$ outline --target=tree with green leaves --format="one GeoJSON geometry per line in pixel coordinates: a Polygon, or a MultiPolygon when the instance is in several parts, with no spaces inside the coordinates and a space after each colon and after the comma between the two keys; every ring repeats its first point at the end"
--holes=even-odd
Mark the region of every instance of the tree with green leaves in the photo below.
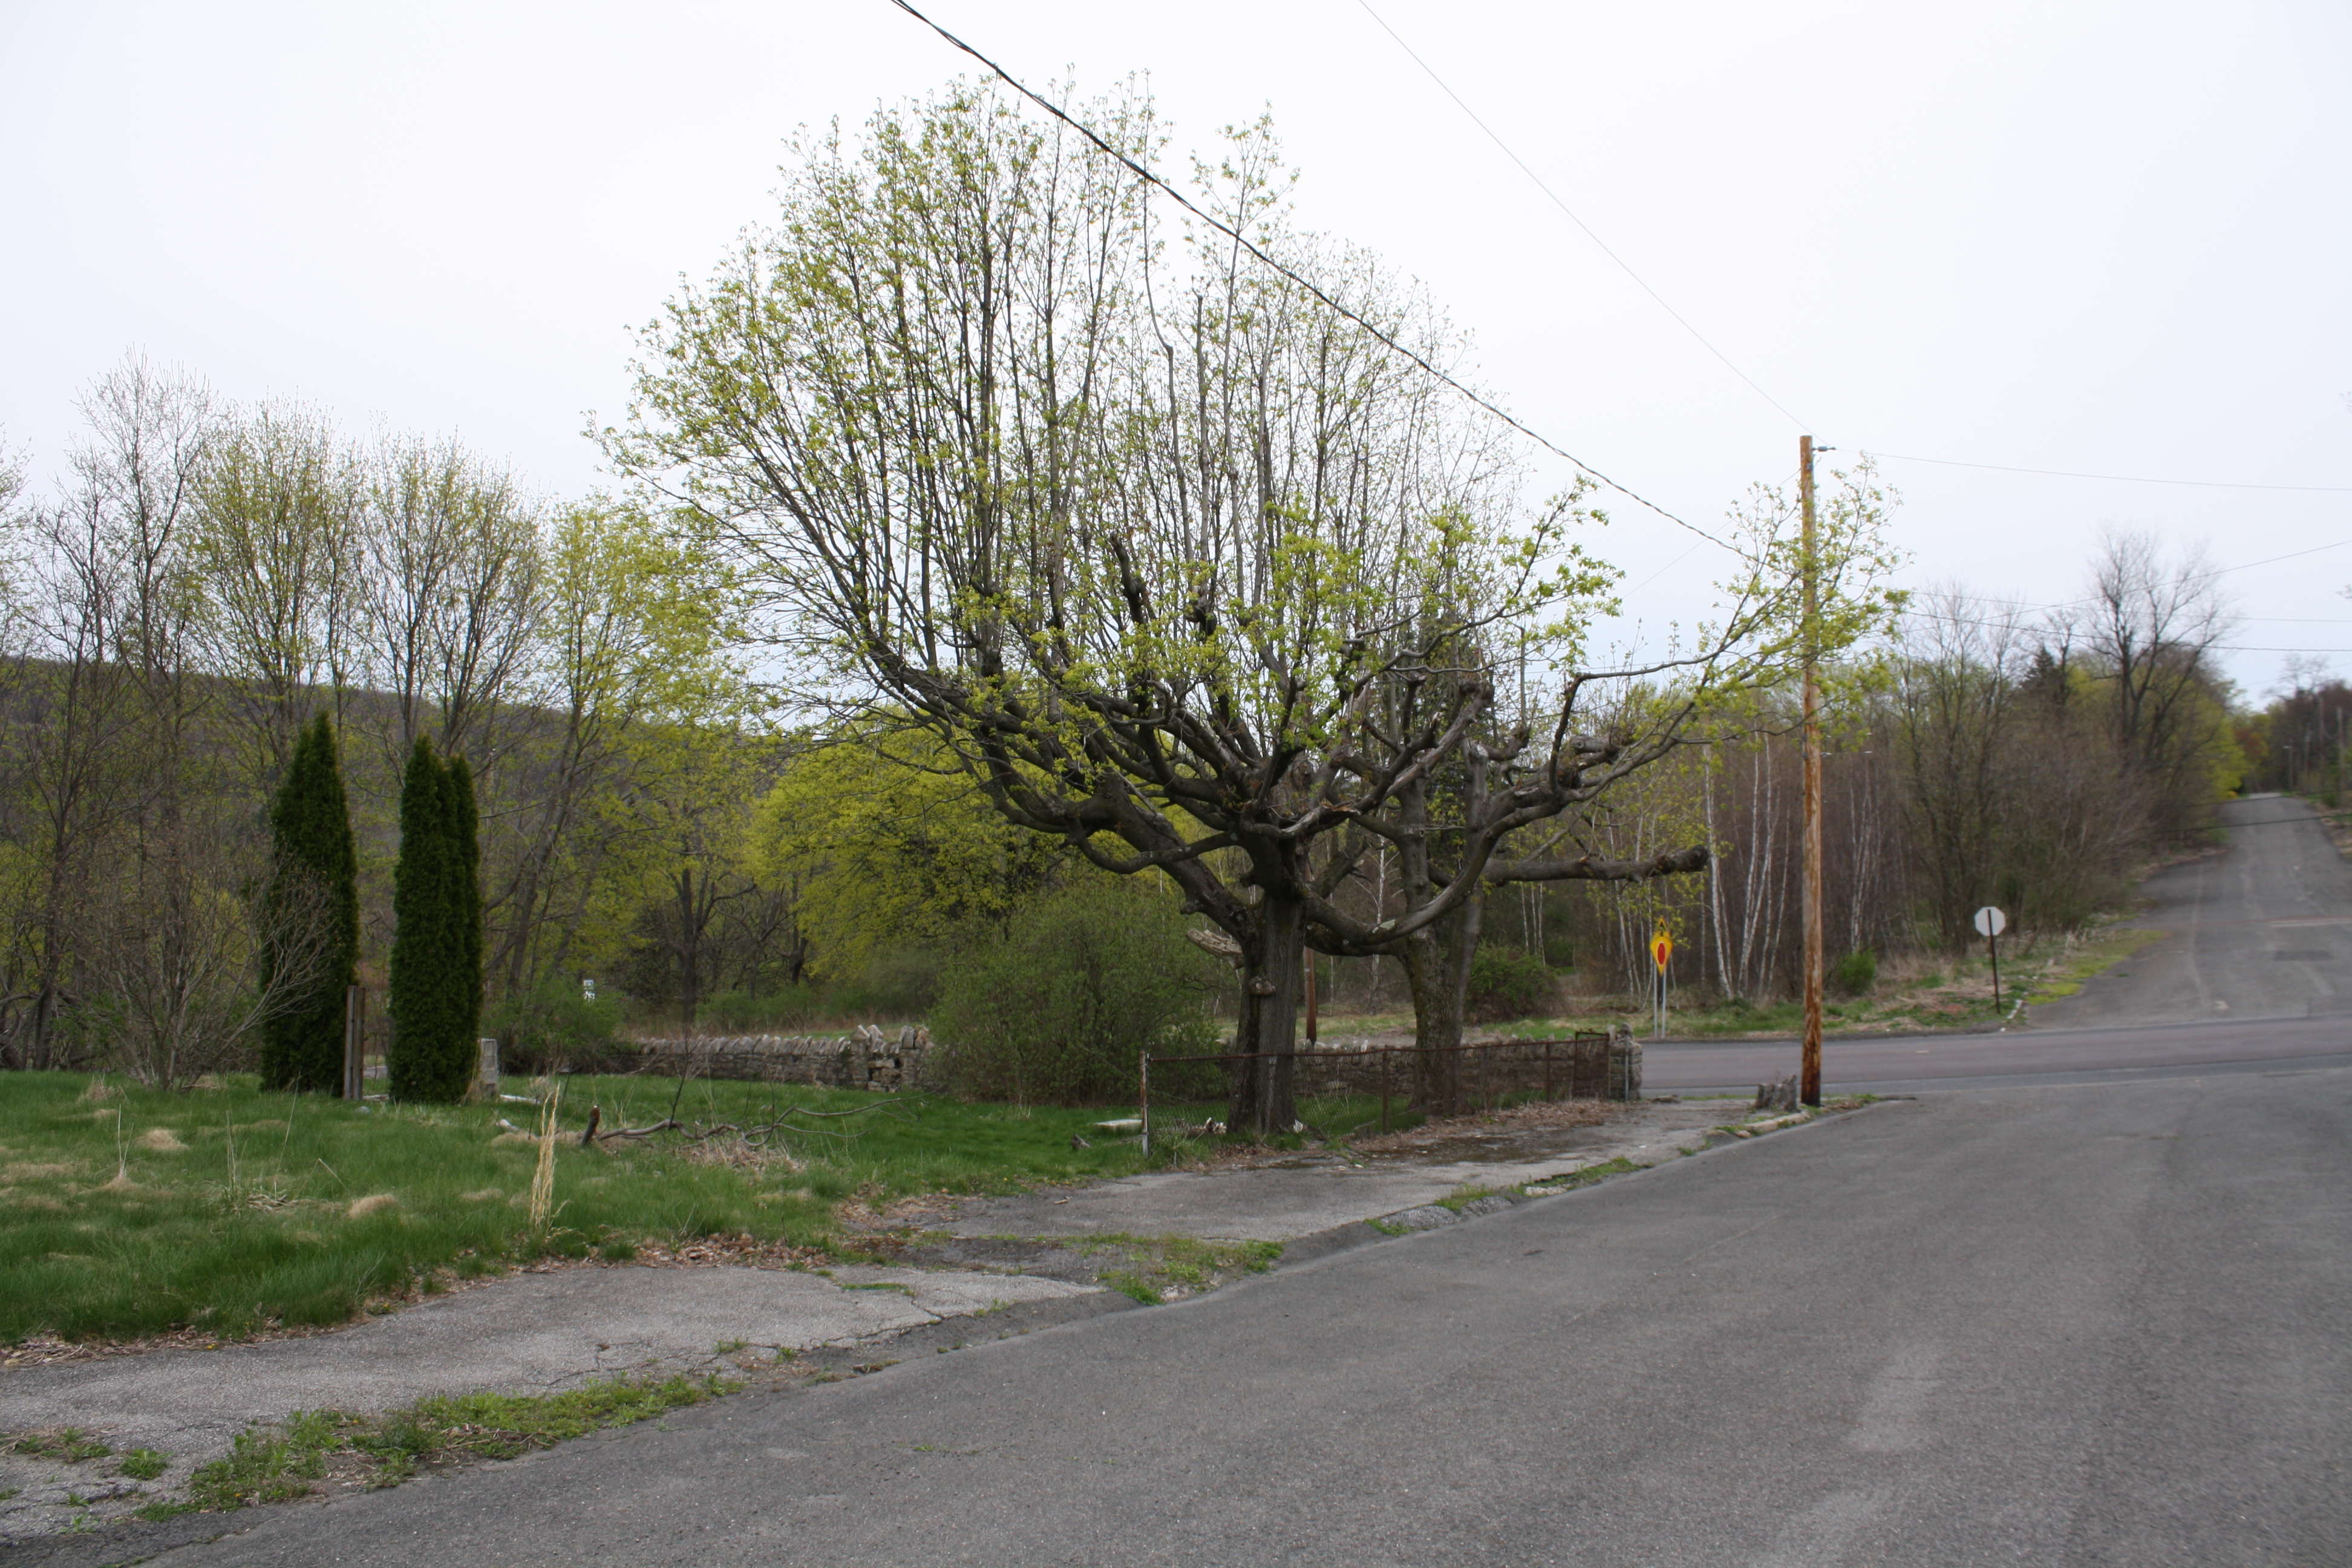
{"type": "MultiPolygon", "coordinates": [[[[887,707],[929,731],[995,811],[1117,873],[1161,869],[1233,943],[1244,994],[1230,1121],[1267,1131],[1295,1119],[1290,1068],[1306,952],[1394,952],[1465,909],[1506,843],[1672,752],[1709,689],[1780,678],[1795,666],[1801,595],[1786,539],[1740,540],[1719,620],[1682,648],[1613,669],[1586,663],[1585,641],[1619,574],[1581,550],[1571,531],[1601,521],[1579,494],[1528,507],[1515,439],[1427,374],[1465,347],[1421,295],[1360,255],[1296,233],[1285,219],[1288,182],[1264,126],[1239,132],[1223,163],[1202,165],[1200,204],[1222,222],[1166,247],[1129,167],[985,89],[877,114],[863,147],[821,142],[786,179],[782,223],[750,240],[709,287],[677,299],[648,336],[629,426],[608,437],[617,463],[700,509],[773,615],[769,628],[824,700],[864,713],[887,707]],[[1381,845],[1447,832],[1450,872],[1419,906],[1388,918],[1352,915],[1334,895],[1381,845]],[[1602,693],[1677,676],[1689,695],[1635,725],[1585,728],[1602,693]],[[1458,811],[1427,795],[1440,773],[1462,775],[1458,811]]],[[[1149,101],[1128,96],[1077,111],[1132,159],[1149,157],[1159,135],[1149,101]]]]}
{"type": "Polygon", "coordinates": [[[346,993],[356,978],[360,930],[356,852],[336,742],[330,721],[322,712],[300,733],[270,815],[274,862],[265,897],[264,989],[285,980],[288,993],[265,1027],[260,1060],[263,1082],[269,1088],[341,1093],[346,993]]]}
{"type": "Polygon", "coordinates": [[[456,789],[428,741],[421,737],[415,742],[404,774],[400,803],[401,846],[394,877],[394,937],[388,973],[393,1034],[389,1053],[390,1091],[395,1100],[455,1101],[463,1096],[473,1076],[473,1008],[466,1003],[469,949],[465,928],[465,875],[456,789]]]}

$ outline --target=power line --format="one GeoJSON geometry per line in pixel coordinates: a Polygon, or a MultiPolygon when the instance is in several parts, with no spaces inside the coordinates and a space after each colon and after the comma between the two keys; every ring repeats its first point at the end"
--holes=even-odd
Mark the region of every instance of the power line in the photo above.
{"type": "Polygon", "coordinates": [[[1709,353],[1801,431],[1811,429],[1736,364],[1654,288],[1588,224],[1507,144],[1396,30],[1364,0],[1357,0],[1363,10],[1433,81],[1589,239],[1709,353]]]}
{"type": "MultiPolygon", "coordinates": [[[[1939,596],[2029,610],[2050,612],[2080,607],[2099,602],[2095,596],[2050,604],[2041,604],[2020,599],[2009,599],[1995,595],[1931,590],[1939,596]]],[[[2351,546],[2351,539],[2232,565],[2214,568],[2194,574],[2189,581],[2197,581],[2351,546]]],[[[2346,621],[2312,618],[2248,616],[2240,618],[2262,623],[2305,621],[2309,624],[2345,625],[2346,621]]]]}
{"type": "MultiPolygon", "coordinates": [[[[1736,363],[1650,284],[1583,219],[1544,180],[1367,0],[1358,0],[1359,5],[1523,174],[1600,249],[1696,341],[1752,390],[1802,431],[1811,429],[1736,363]]],[[[2134,483],[2307,493],[2352,493],[2352,487],[2302,486],[2154,478],[2058,470],[1887,453],[1873,454],[1905,461],[2043,476],[2134,483]]]]}
{"type": "Polygon", "coordinates": [[[1728,542],[1653,501],[1564,449],[1482,395],[1469,387],[1286,265],[1268,254],[1240,231],[1201,209],[1179,190],[1044,97],[1035,92],[977,48],[940,26],[907,0],[890,2],[974,60],[1045,112],[1073,130],[1144,182],[1162,192],[1196,218],[1234,241],[1256,260],[1301,289],[1446,386],[1594,479],[1698,537],[1736,554],[1740,552],[1728,542]]]}
{"type": "Polygon", "coordinates": [[[1902,461],[2042,476],[2131,483],[2288,492],[2352,494],[2352,487],[2301,486],[2140,477],[2048,469],[1895,454],[1874,450],[1870,455],[1902,461]]]}
{"type": "MultiPolygon", "coordinates": [[[[2270,647],[2214,643],[2197,644],[2200,650],[2216,652],[2285,654],[2352,654],[2352,648],[2270,647]]],[[[1906,606],[1906,614],[1950,625],[1973,626],[1984,629],[2002,629],[2003,623],[1933,608],[1906,606]]]]}

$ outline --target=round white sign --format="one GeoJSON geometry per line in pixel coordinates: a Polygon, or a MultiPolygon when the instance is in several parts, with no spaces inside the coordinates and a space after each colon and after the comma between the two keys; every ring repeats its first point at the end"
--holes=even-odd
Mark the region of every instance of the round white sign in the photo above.
{"type": "Polygon", "coordinates": [[[1998,907],[1986,906],[1977,910],[1973,918],[1974,927],[1979,933],[1990,937],[1996,937],[2005,930],[2007,922],[2005,915],[1998,907]]]}

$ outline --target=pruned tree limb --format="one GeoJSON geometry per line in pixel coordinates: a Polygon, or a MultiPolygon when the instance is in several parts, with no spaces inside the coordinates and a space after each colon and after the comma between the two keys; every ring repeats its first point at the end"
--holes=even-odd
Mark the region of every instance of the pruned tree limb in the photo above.
{"type": "Polygon", "coordinates": [[[1607,860],[1589,855],[1570,858],[1508,860],[1489,860],[1485,870],[1486,879],[1495,883],[1564,880],[1637,881],[1704,870],[1712,858],[1707,846],[1700,845],[1637,860],[1607,860]]]}
{"type": "Polygon", "coordinates": [[[1239,967],[1244,963],[1244,954],[1239,943],[1223,931],[1205,928],[1196,928],[1186,931],[1188,939],[1206,952],[1239,967]]]}

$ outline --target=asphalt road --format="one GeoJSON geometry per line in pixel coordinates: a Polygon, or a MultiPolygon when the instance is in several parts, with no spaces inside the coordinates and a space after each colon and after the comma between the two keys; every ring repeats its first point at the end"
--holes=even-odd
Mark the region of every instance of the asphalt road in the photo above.
{"type": "MultiPolygon", "coordinates": [[[[1884,1091],[1946,1087],[1958,1079],[1987,1083],[2095,1081],[2138,1076],[2352,1064],[2352,871],[2306,802],[2262,795],[2220,807],[2229,841],[2219,853],[2172,868],[2143,885],[2150,906],[2132,921],[2168,934],[2070,998],[2032,1008],[2019,1025],[1994,1034],[1825,1040],[1822,1076],[1827,1089],[1884,1091]]],[[[1668,1043],[1645,1048],[1644,1086],[1650,1092],[1746,1088],[1798,1069],[1793,1041],[1668,1043]]]]}
{"type": "Polygon", "coordinates": [[[2352,1070],[2316,1070],[2107,1086],[1961,1091],[1885,1104],[1455,1226],[1337,1255],[1173,1306],[1124,1311],[792,1394],[742,1397],[525,1459],[342,1500],[247,1513],[250,1532],[159,1558],[169,1564],[857,1563],[2188,1564],[2352,1563],[2352,1070]]]}
{"type": "Polygon", "coordinates": [[[2289,797],[2260,795],[2223,804],[2219,813],[2230,837],[2223,852],[2172,868],[2142,886],[2152,905],[2133,922],[2169,932],[2115,974],[2087,984],[2081,994],[2033,1010],[2035,1024],[2068,1029],[2215,1019],[2299,1018],[2352,1015],[2352,871],[2308,803],[2289,797]]]}
{"type": "MultiPolygon", "coordinates": [[[[2014,1028],[2000,1033],[1826,1039],[1822,1047],[1825,1092],[1902,1092],[1956,1087],[1963,1080],[1982,1087],[2042,1082],[2099,1082],[2137,1078],[2271,1070],[2286,1067],[2352,1067],[2352,1016],[2075,1030],[2014,1028]]],[[[1647,1093],[1743,1089],[1799,1070],[1798,1046],[1792,1039],[1731,1043],[1660,1043],[1644,1047],[1643,1088],[1647,1093]]]]}

